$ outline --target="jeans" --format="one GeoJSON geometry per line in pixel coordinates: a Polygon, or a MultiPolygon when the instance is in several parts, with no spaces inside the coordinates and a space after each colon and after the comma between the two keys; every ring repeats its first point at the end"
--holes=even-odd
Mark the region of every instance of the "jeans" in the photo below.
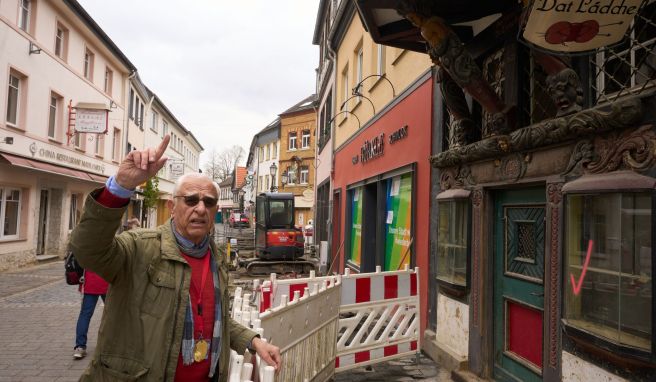
{"type": "Polygon", "coordinates": [[[77,322],[76,331],[76,343],[75,348],[79,347],[86,348],[87,340],[87,335],[89,324],[95,309],[99,296],[105,301],[105,295],[100,295],[84,294],[82,301],[81,308],[77,322]]]}

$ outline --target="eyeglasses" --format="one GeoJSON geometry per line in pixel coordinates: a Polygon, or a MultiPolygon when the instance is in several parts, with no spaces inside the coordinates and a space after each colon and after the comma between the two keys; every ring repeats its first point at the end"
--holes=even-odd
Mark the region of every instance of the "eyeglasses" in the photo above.
{"type": "Polygon", "coordinates": [[[206,208],[211,208],[217,206],[218,199],[207,196],[200,198],[198,194],[191,195],[183,195],[175,196],[175,198],[183,198],[186,205],[190,207],[194,207],[202,200],[206,208]]]}

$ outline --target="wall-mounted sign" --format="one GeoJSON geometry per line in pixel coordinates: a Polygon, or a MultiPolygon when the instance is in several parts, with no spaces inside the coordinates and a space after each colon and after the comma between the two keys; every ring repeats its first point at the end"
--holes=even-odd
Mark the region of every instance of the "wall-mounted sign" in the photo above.
{"type": "Polygon", "coordinates": [[[408,134],[408,127],[409,126],[405,125],[404,126],[392,133],[389,137],[389,144],[393,144],[399,140],[406,138],[408,134]]]}
{"type": "Polygon", "coordinates": [[[534,0],[530,7],[530,12],[520,33],[525,41],[540,48],[555,52],[574,53],[587,51],[615,44],[623,38],[634,17],[639,10],[642,0],[534,0]]]}
{"type": "Polygon", "coordinates": [[[364,163],[375,158],[383,155],[384,151],[384,138],[385,134],[381,132],[381,134],[371,139],[364,142],[361,148],[360,158],[360,162],[364,163]]]}
{"type": "Polygon", "coordinates": [[[81,133],[93,133],[97,134],[106,133],[108,126],[108,114],[109,110],[102,104],[91,104],[79,103],[75,108],[75,131],[81,133]]]}
{"type": "Polygon", "coordinates": [[[171,177],[176,179],[184,174],[184,161],[177,159],[169,159],[170,167],[170,171],[171,177]]]}

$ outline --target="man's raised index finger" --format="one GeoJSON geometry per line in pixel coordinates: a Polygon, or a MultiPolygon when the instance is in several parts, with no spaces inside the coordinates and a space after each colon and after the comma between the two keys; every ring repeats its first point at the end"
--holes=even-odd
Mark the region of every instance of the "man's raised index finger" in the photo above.
{"type": "Polygon", "coordinates": [[[166,135],[165,135],[162,141],[157,148],[155,161],[162,157],[170,141],[170,135],[168,134],[166,135]]]}

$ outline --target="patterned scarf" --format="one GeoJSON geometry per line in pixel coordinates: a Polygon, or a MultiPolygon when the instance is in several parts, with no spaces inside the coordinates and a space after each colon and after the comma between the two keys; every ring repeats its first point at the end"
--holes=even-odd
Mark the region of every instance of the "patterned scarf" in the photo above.
{"type": "MultiPolygon", "coordinates": [[[[211,359],[209,377],[212,378],[217,370],[221,340],[221,315],[222,311],[221,302],[221,295],[219,287],[218,272],[216,261],[210,261],[210,267],[213,278],[215,302],[214,314],[215,314],[213,331],[213,335],[210,344],[210,349],[211,359]]],[[[194,349],[195,345],[194,332],[194,320],[192,312],[191,298],[190,295],[185,315],[182,342],[182,356],[184,365],[191,365],[194,361],[194,349]]],[[[206,237],[201,244],[197,245],[183,237],[176,230],[173,221],[171,221],[172,229],[179,249],[187,255],[196,258],[201,258],[207,255],[212,256],[211,246],[209,246],[209,236],[206,237]]]]}

